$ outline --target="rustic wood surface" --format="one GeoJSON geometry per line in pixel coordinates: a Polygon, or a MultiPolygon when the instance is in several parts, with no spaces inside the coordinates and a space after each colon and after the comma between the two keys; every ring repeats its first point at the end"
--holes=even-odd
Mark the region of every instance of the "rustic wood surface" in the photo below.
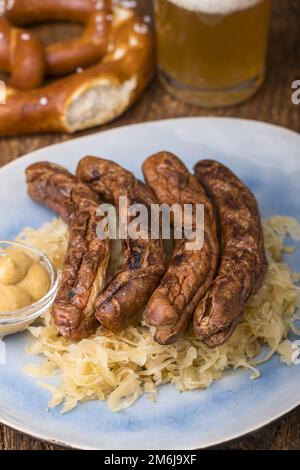
{"type": "MultiPolygon", "coordinates": [[[[273,123],[300,132],[300,106],[293,105],[291,101],[291,85],[293,80],[300,79],[300,34],[299,30],[300,22],[300,0],[273,0],[274,2],[266,83],[255,96],[244,104],[224,110],[219,109],[212,111],[208,111],[189,106],[179,102],[164,91],[158,81],[154,80],[139,102],[120,118],[102,129],[106,129],[137,122],[186,116],[226,116],[253,119],[273,123]]],[[[218,447],[220,449],[300,449],[300,407],[284,417],[251,435],[242,438],[234,442],[218,447]]],[[[27,153],[44,146],[69,139],[68,135],[38,135],[36,136],[1,139],[0,144],[0,165],[3,165],[27,153]]],[[[14,431],[4,426],[0,426],[0,449],[10,450],[15,449],[51,450],[59,448],[14,431]]],[[[150,0],[140,0],[140,7],[147,13],[150,7],[150,0]]],[[[64,33],[61,27],[55,30],[57,37],[64,33]]],[[[47,26],[40,32],[47,38],[47,26]]],[[[76,33],[76,26],[72,32],[76,33]]],[[[97,129],[91,132],[100,131],[97,129]]],[[[53,40],[53,30],[51,36],[53,40]]]]}

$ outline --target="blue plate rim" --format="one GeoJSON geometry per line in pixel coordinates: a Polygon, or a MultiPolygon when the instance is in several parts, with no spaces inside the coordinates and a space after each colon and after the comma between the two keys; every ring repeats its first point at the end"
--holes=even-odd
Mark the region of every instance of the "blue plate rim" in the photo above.
{"type": "MultiPolygon", "coordinates": [[[[96,135],[109,134],[122,129],[144,126],[148,126],[165,124],[180,123],[180,121],[185,121],[201,122],[205,121],[212,124],[217,121],[241,123],[253,125],[257,126],[261,128],[264,126],[285,134],[291,136],[299,138],[300,145],[300,134],[293,130],[270,123],[253,119],[228,117],[195,117],[183,117],[168,119],[162,119],[146,122],[132,123],[127,125],[114,127],[114,128],[102,131],[102,130],[87,135],[75,137],[42,147],[29,153],[22,155],[16,159],[4,165],[0,169],[0,174],[9,167],[13,167],[18,165],[21,159],[34,157],[44,151],[47,151],[49,148],[54,149],[57,147],[66,146],[77,141],[86,140],[90,138],[95,138],[96,135]]],[[[1,417],[1,404],[0,406],[0,423],[12,429],[42,441],[63,447],[86,450],[94,450],[94,447],[85,446],[77,442],[69,442],[57,440],[46,433],[44,435],[40,432],[36,433],[23,426],[14,424],[1,417]]],[[[299,400],[290,406],[283,412],[279,412],[273,415],[271,419],[266,419],[259,423],[255,423],[242,433],[238,432],[233,432],[221,441],[212,442],[208,447],[212,447],[232,441],[252,433],[274,422],[294,409],[300,404],[300,397],[299,400]]],[[[186,445],[183,449],[192,450],[206,447],[201,445],[198,448],[193,446],[187,449],[186,445]]],[[[180,444],[175,449],[183,450],[180,444]]]]}

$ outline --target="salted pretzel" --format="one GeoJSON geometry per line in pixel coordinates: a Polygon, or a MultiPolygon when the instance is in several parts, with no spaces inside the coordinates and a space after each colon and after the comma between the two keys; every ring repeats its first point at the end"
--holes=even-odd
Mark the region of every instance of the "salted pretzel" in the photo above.
{"type": "Polygon", "coordinates": [[[44,50],[42,44],[35,34],[20,28],[13,27],[4,17],[0,17],[0,70],[11,73],[10,85],[25,90],[38,87],[42,84],[44,76],[45,66],[44,50]]]}
{"type": "Polygon", "coordinates": [[[134,10],[118,6],[109,0],[4,0],[0,1],[0,70],[10,73],[7,89],[6,104],[0,106],[0,136],[9,136],[24,133],[63,131],[72,132],[102,124],[120,115],[136,100],[151,78],[154,71],[154,56],[153,37],[146,22],[137,16],[134,10]],[[80,37],[44,47],[36,35],[23,27],[33,23],[59,20],[80,22],[85,24],[84,32],[80,37]],[[55,77],[73,72],[69,75],[42,85],[44,77],[55,77]]]}
{"type": "Polygon", "coordinates": [[[36,88],[42,84],[44,73],[48,76],[58,76],[76,71],[77,67],[87,67],[94,64],[102,58],[105,53],[107,46],[108,31],[111,23],[110,18],[111,10],[109,1],[83,0],[78,1],[70,0],[17,0],[13,2],[4,0],[3,5],[2,17],[0,17],[0,70],[11,73],[11,85],[21,89],[27,89],[36,88]],[[18,27],[43,21],[56,21],[59,20],[80,22],[85,24],[84,32],[80,37],[48,46],[43,51],[43,46],[37,36],[29,30],[25,30],[18,27]]]}

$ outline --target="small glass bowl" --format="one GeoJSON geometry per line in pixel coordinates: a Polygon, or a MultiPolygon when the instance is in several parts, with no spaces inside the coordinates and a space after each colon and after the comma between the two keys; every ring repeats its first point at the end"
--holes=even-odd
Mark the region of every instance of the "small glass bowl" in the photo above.
{"type": "Polygon", "coordinates": [[[17,310],[8,312],[0,311],[0,338],[26,329],[32,322],[47,311],[51,306],[57,294],[59,280],[58,273],[52,262],[39,250],[30,246],[20,242],[0,240],[0,257],[1,255],[1,251],[8,248],[15,248],[23,252],[41,264],[45,268],[49,275],[50,279],[50,286],[46,295],[39,300],[28,306],[17,310]]]}

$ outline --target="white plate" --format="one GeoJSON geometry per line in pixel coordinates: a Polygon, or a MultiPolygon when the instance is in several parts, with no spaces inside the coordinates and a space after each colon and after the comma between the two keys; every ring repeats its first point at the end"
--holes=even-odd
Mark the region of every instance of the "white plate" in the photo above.
{"type": "MultiPolygon", "coordinates": [[[[29,338],[27,333],[7,337],[7,365],[0,365],[0,421],[21,431],[42,439],[84,449],[194,449],[213,445],[232,439],[259,428],[289,411],[300,403],[300,366],[287,367],[276,357],[260,368],[262,375],[259,380],[250,381],[248,372],[230,374],[204,391],[196,391],[179,394],[173,386],[160,387],[156,404],[143,395],[131,408],[118,413],[112,413],[104,402],[83,403],[70,413],[62,415],[58,407],[46,412],[49,393],[36,385],[36,381],[22,373],[23,367],[34,359],[23,352],[29,338]]],[[[43,160],[57,162],[74,171],[80,157],[90,154],[112,159],[141,176],[140,165],[147,156],[159,150],[168,150],[178,154],[190,168],[198,160],[204,158],[218,159],[231,167],[255,192],[263,215],[286,214],[300,218],[300,135],[284,129],[254,121],[217,118],[186,118],[135,125],[92,135],[42,149],[15,161],[0,170],[0,238],[12,238],[26,225],[39,226],[53,217],[52,213],[36,205],[27,197],[23,171],[31,163],[43,160]]],[[[299,270],[300,260],[299,252],[289,258],[289,263],[299,270]]]]}

